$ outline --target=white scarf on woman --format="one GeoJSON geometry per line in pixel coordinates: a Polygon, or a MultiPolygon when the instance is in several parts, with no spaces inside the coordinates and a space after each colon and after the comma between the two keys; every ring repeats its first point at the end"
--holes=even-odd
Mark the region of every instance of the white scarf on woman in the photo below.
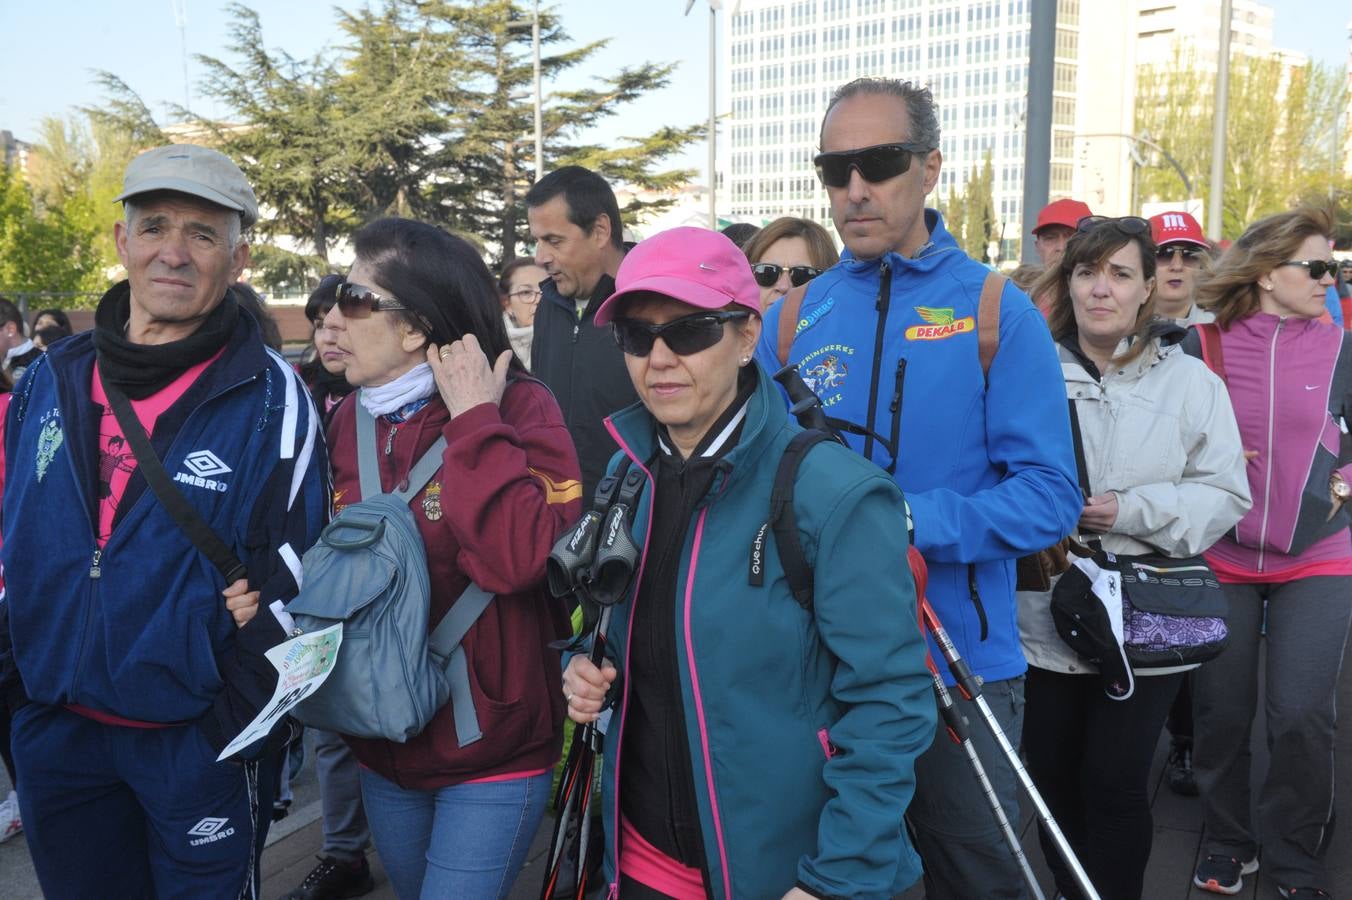
{"type": "Polygon", "coordinates": [[[411,403],[430,397],[436,390],[435,380],[430,365],[424,362],[417,365],[405,373],[387,384],[371,387],[362,387],[359,391],[359,402],[375,417],[391,414],[400,410],[411,403]]]}

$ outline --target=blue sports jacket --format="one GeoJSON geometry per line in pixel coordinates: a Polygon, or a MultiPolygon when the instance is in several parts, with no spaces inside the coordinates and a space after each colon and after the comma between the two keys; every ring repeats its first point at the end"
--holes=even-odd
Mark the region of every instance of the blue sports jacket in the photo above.
{"type": "Polygon", "coordinates": [[[208,742],[218,750],[253,719],[274,690],[278,673],[263,654],[287,635],[268,605],[296,593],[301,557],[324,524],[328,501],[327,462],[318,416],[294,367],[262,344],[253,318],[240,314],[235,332],[222,354],[158,421],[151,441],[176,486],[247,567],[250,587],[261,592],[259,613],[238,630],[221,597],[225,581],[168,514],[137,472],[116,525],[102,551],[96,544],[99,408],[89,397],[95,355],[90,332],[60,342],[24,373],[6,419],[2,552],[10,629],[0,634],[0,659],[11,653],[29,699],[46,704],[76,704],[124,718],[155,723],[199,723],[208,742]]]}
{"type": "MultiPolygon", "coordinates": [[[[933,741],[935,710],[916,614],[914,587],[909,577],[879,578],[893,564],[905,573],[906,531],[890,525],[904,514],[901,493],[882,472],[835,444],[818,445],[803,458],[795,485],[795,508],[803,551],[813,568],[815,604],[810,612],[794,601],[776,549],[765,550],[763,584],[750,583],[752,541],[769,516],[772,483],[782,452],[800,428],[792,423],[768,376],[758,368],[759,385],[749,401],[741,439],[720,461],[712,486],[699,502],[682,544],[673,622],[686,732],[710,884],[715,898],[778,898],[799,882],[823,897],[891,898],[919,879],[920,865],[901,820],[914,792],[914,761],[933,741]]],[[[607,649],[620,671],[617,705],[605,740],[602,789],[607,874],[614,883],[620,831],[618,823],[631,609],[645,600],[637,595],[651,522],[652,477],[650,473],[631,530],[642,554],[630,597],[614,608],[607,649]]],[[[655,450],[656,430],[647,410],[637,403],[606,420],[623,453],[646,474],[655,450]]]]}
{"type": "MultiPolygon", "coordinates": [[[[990,681],[1015,677],[1026,671],[1016,620],[1014,560],[1054,544],[1072,530],[1084,505],[1076,476],[1064,387],[1056,351],[1043,318],[1024,293],[1008,282],[1001,297],[1000,342],[986,383],[978,356],[976,318],[980,292],[989,270],[962,253],[935,210],[925,210],[930,240],[913,259],[894,253],[863,261],[846,252],[839,263],[808,284],[789,358],[820,397],[828,415],[869,427],[887,441],[896,436],[895,480],[905,492],[913,518],[915,543],[929,564],[929,601],[975,672],[990,681]]],[[[756,357],[771,371],[778,369],[777,340],[781,303],[768,309],[756,357]]],[[[879,440],[850,435],[850,446],[886,468],[893,458],[879,440]]]]}

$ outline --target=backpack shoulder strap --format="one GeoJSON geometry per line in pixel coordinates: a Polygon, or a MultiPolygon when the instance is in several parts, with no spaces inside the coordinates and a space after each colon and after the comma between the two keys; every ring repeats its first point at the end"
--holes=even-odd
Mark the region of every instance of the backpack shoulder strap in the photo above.
{"type": "Polygon", "coordinates": [[[1228,386],[1228,382],[1225,371],[1221,337],[1219,326],[1214,323],[1199,323],[1194,325],[1199,337],[1203,362],[1228,386]]]}
{"type": "Polygon", "coordinates": [[[787,365],[792,345],[796,332],[801,306],[807,290],[807,284],[789,290],[779,302],[780,308],[777,335],[777,356],[781,366],[787,365]]]}
{"type": "MultiPolygon", "coordinates": [[[[360,491],[363,498],[373,497],[382,493],[377,458],[377,445],[374,416],[357,400],[355,414],[360,491]]],[[[442,456],[447,445],[446,438],[442,436],[419,458],[409,472],[403,488],[388,492],[392,496],[398,498],[407,503],[429,483],[442,464],[442,456]]]]}
{"type": "Polygon", "coordinates": [[[1002,294],[1007,278],[996,272],[989,272],[986,276],[980,296],[977,315],[978,353],[984,379],[988,382],[990,369],[999,347],[1000,310],[1002,294]]]}
{"type": "Polygon", "coordinates": [[[482,735],[469,682],[467,661],[462,645],[463,638],[495,597],[472,581],[454,602],[428,639],[429,650],[439,662],[444,660],[458,745],[463,747],[480,739],[482,735]]]}
{"type": "Polygon", "coordinates": [[[796,601],[806,610],[811,610],[813,602],[813,574],[799,539],[794,501],[794,486],[801,462],[811,448],[819,443],[835,440],[829,433],[816,429],[800,432],[790,441],[778,463],[771,493],[771,512],[768,524],[773,531],[782,567],[796,601]]]}

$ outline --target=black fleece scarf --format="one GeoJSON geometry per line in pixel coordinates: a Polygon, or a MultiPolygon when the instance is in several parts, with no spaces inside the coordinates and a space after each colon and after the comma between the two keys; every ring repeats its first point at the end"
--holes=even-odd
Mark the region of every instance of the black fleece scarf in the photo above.
{"type": "Polygon", "coordinates": [[[168,343],[149,345],[132,343],[125,337],[130,313],[130,285],[124,280],[105,294],[97,307],[93,340],[101,377],[121,389],[129,398],[137,400],[149,397],[166,386],[187,369],[210,358],[224,346],[234,332],[238,317],[238,304],[228,289],[223,301],[209,314],[198,329],[186,338],[168,343]]]}

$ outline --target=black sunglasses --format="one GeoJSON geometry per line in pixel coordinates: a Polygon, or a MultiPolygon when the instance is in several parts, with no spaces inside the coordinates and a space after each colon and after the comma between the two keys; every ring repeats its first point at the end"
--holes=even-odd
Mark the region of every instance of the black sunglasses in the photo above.
{"type": "Polygon", "coordinates": [[[825,187],[844,187],[848,185],[851,170],[857,170],[862,178],[869,183],[883,182],[908,171],[913,156],[926,154],[934,148],[912,143],[896,143],[879,145],[848,151],[821,153],[815,156],[813,161],[819,179],[825,187]]]}
{"type": "Polygon", "coordinates": [[[724,323],[749,318],[751,314],[747,311],[711,311],[687,315],[661,325],[630,319],[616,319],[612,324],[612,331],[618,345],[625,354],[643,358],[649,355],[657,338],[661,337],[670,351],[680,356],[693,355],[719,343],[725,334],[724,323]]]}
{"type": "Polygon", "coordinates": [[[1172,245],[1158,248],[1156,254],[1158,263],[1166,265],[1172,263],[1176,253],[1181,255],[1184,266],[1200,265],[1204,252],[1200,247],[1172,245]]]}
{"type": "Polygon", "coordinates": [[[1306,268],[1311,278],[1315,280],[1320,280],[1326,275],[1336,278],[1339,264],[1336,260],[1288,260],[1277,264],[1281,266],[1300,266],[1306,268]]]}
{"type": "Polygon", "coordinates": [[[771,263],[759,263],[753,265],[752,269],[756,282],[762,287],[773,287],[777,282],[786,268],[789,273],[791,285],[795,287],[805,284],[822,273],[823,269],[811,266],[794,266],[786,267],[771,263]]]}
{"type": "Polygon", "coordinates": [[[343,315],[350,318],[364,317],[375,311],[404,310],[409,309],[395,298],[388,298],[363,285],[352,283],[345,280],[336,287],[335,298],[336,304],[343,315]]]}
{"type": "Polygon", "coordinates": [[[1137,216],[1111,217],[1092,215],[1080,218],[1077,223],[1076,230],[1080,233],[1087,233],[1101,226],[1110,225],[1128,236],[1151,235],[1151,223],[1146,219],[1137,216]]]}

